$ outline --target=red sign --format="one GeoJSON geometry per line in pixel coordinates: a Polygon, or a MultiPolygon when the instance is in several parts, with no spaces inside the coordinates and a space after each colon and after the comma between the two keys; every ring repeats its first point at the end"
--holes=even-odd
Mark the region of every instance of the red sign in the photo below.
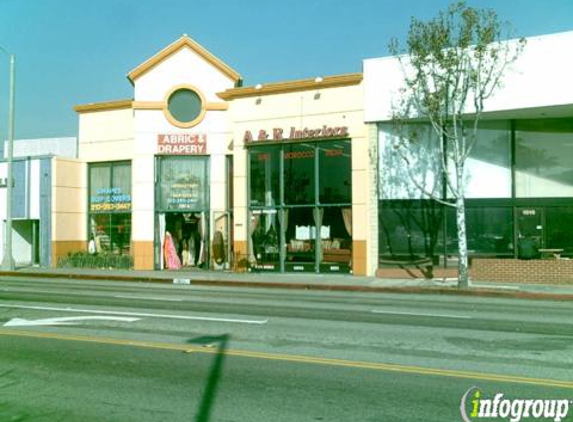
{"type": "Polygon", "coordinates": [[[158,134],[158,149],[156,153],[166,155],[199,155],[206,154],[207,150],[207,136],[204,134],[158,134]]]}

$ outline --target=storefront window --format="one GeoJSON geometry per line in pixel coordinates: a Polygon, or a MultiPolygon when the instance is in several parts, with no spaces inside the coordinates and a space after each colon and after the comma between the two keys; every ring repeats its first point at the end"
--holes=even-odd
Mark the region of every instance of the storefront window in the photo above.
{"type": "Polygon", "coordinates": [[[208,180],[209,162],[208,157],[198,156],[171,156],[171,157],[159,157],[159,181],[158,208],[163,211],[197,211],[209,208],[209,184],[208,180]]]}
{"type": "Polygon", "coordinates": [[[250,165],[250,204],[253,206],[273,206],[280,203],[279,199],[280,167],[279,161],[280,157],[280,147],[270,147],[266,148],[258,148],[251,151],[249,155],[250,165]]]}
{"type": "Polygon", "coordinates": [[[279,212],[276,208],[271,210],[255,210],[251,212],[250,227],[250,231],[251,243],[250,241],[249,259],[254,270],[263,271],[280,271],[280,252],[279,245],[281,229],[280,223],[279,212]]]}
{"type": "Polygon", "coordinates": [[[567,119],[550,119],[520,120],[516,121],[516,196],[522,198],[537,197],[573,197],[573,119],[567,119]]]}
{"type": "Polygon", "coordinates": [[[93,247],[96,253],[130,254],[131,229],[131,162],[115,162],[113,163],[98,163],[89,165],[89,242],[93,242],[93,247]]]}
{"type": "Polygon", "coordinates": [[[321,227],[320,234],[320,246],[319,259],[321,272],[349,272],[351,268],[352,246],[352,207],[327,207],[318,209],[319,217],[319,223],[321,227]]]}
{"type": "Polygon", "coordinates": [[[545,211],[545,217],[546,247],[553,249],[563,249],[563,254],[571,256],[573,253],[573,206],[567,207],[548,207],[545,211]]]}
{"type": "Polygon", "coordinates": [[[292,144],[284,147],[284,194],[285,204],[291,205],[315,204],[315,149],[313,144],[292,144]]]}
{"type": "Polygon", "coordinates": [[[335,142],[327,142],[319,144],[317,147],[319,159],[319,202],[322,204],[338,204],[351,202],[351,191],[352,187],[351,178],[351,145],[350,141],[339,141],[335,142]]]}
{"type": "Polygon", "coordinates": [[[442,252],[437,248],[443,237],[443,211],[441,206],[434,201],[430,200],[410,201],[381,201],[379,207],[379,246],[380,254],[383,259],[402,261],[432,258],[442,252]]]}
{"type": "Polygon", "coordinates": [[[131,214],[92,214],[90,218],[90,232],[93,236],[96,253],[129,254],[130,250],[131,232],[131,214]]]}
{"type": "Polygon", "coordinates": [[[288,271],[315,271],[315,249],[317,234],[317,222],[318,218],[315,208],[305,207],[303,208],[291,208],[283,210],[286,250],[286,258],[285,269],[288,271]]]}
{"type": "Polygon", "coordinates": [[[511,134],[509,121],[495,121],[487,122],[480,122],[477,139],[466,162],[466,175],[465,198],[511,198],[511,134]]]}
{"type": "MultiPolygon", "coordinates": [[[[469,255],[513,255],[514,251],[513,222],[513,211],[511,207],[494,207],[485,206],[481,207],[466,207],[466,227],[468,250],[469,255]]],[[[447,224],[448,229],[447,244],[447,252],[450,254],[457,254],[458,250],[458,240],[455,209],[448,207],[447,212],[448,219],[447,224]]]]}
{"type": "Polygon", "coordinates": [[[249,151],[250,173],[250,220],[249,259],[252,270],[280,270],[310,272],[351,272],[352,224],[351,141],[345,140],[324,142],[300,143],[255,147],[249,151]],[[281,202],[281,191],[285,198],[281,202]]]}
{"type": "Polygon", "coordinates": [[[379,198],[384,200],[419,199],[428,199],[427,192],[439,197],[442,195],[442,168],[439,154],[435,154],[440,148],[440,141],[435,132],[429,124],[411,124],[398,128],[391,124],[379,124],[379,198]]]}

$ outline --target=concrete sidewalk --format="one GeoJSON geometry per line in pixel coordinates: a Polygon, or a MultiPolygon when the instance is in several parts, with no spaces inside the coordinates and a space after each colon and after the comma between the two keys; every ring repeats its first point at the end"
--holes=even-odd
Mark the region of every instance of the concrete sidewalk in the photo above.
{"type": "Polygon", "coordinates": [[[456,289],[457,279],[387,279],[339,274],[245,273],[223,272],[197,270],[187,271],[150,271],[91,269],[57,269],[33,267],[25,267],[12,272],[0,271],[0,276],[119,281],[174,283],[210,286],[278,288],[288,289],[375,292],[400,293],[423,293],[469,295],[496,297],[513,297],[537,299],[566,300],[573,300],[573,285],[515,284],[503,284],[495,282],[474,282],[468,290],[456,289]]]}

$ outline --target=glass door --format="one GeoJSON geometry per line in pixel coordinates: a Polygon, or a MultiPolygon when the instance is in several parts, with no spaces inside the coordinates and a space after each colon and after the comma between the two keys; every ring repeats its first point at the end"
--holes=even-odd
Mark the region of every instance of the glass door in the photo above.
{"type": "Polygon", "coordinates": [[[525,207],[521,208],[517,208],[517,216],[516,220],[517,224],[517,246],[518,258],[525,259],[531,259],[539,257],[539,249],[543,248],[544,230],[544,213],[542,208],[530,207],[525,207]]]}

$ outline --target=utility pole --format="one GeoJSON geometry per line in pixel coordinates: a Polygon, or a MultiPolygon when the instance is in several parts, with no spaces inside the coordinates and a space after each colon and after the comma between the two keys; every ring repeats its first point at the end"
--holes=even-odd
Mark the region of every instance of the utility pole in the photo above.
{"type": "Polygon", "coordinates": [[[2,51],[9,57],[10,69],[9,102],[8,131],[7,154],[7,178],[6,201],[6,214],[5,235],[4,254],[1,267],[5,270],[14,270],[15,266],[12,251],[12,199],[13,177],[13,171],[12,167],[13,161],[14,122],[15,86],[15,57],[4,48],[0,46],[0,51],[2,51]]]}

